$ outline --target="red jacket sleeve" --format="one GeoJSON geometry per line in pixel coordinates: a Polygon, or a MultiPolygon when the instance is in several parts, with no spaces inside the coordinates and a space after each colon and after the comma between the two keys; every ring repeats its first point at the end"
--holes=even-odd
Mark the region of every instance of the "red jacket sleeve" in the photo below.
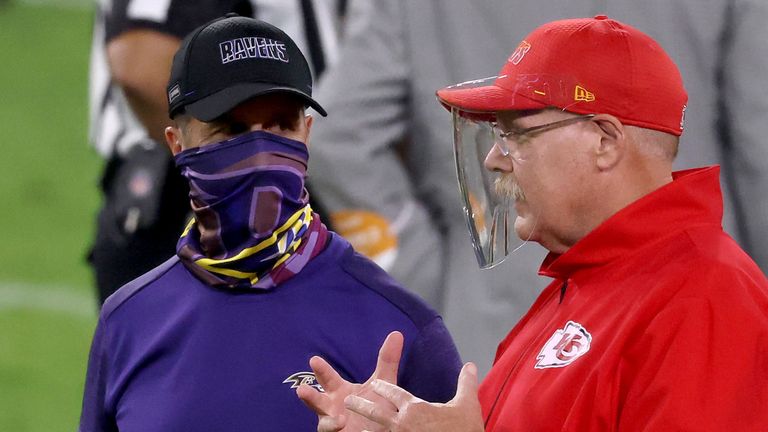
{"type": "Polygon", "coordinates": [[[620,370],[625,377],[618,396],[623,400],[618,418],[618,431],[768,431],[768,302],[764,285],[736,269],[710,268],[697,275],[653,320],[623,358],[620,370]]]}

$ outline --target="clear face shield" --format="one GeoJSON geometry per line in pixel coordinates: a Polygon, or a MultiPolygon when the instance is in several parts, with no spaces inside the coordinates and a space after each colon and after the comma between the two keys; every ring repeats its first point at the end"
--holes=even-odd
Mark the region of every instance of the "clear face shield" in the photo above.
{"type": "MultiPolygon", "coordinates": [[[[506,111],[539,110],[548,107],[559,107],[576,108],[580,103],[594,100],[594,96],[570,78],[546,75],[520,75],[513,81],[504,76],[491,77],[459,84],[444,89],[439,95],[446,97],[440,101],[451,110],[453,123],[455,159],[460,193],[463,203],[465,216],[474,250],[481,268],[491,268],[502,262],[507,256],[521,247],[529,240],[540,216],[527,207],[524,214],[518,214],[518,202],[525,201],[524,191],[520,188],[511,172],[492,171],[485,166],[486,158],[508,157],[512,171],[524,164],[530,164],[536,153],[527,142],[537,134],[591,117],[587,115],[524,130],[504,130],[497,122],[497,112],[506,111]],[[453,91],[461,93],[462,109],[450,103],[453,91]],[[475,105],[487,105],[500,107],[493,111],[466,108],[475,105]],[[521,238],[516,231],[515,223],[524,220],[521,224],[527,226],[520,231],[521,238]],[[482,91],[468,93],[475,88],[482,91]]],[[[535,177],[535,173],[528,172],[528,177],[535,177]]]]}
{"type": "Polygon", "coordinates": [[[500,264],[509,254],[522,246],[526,242],[515,235],[514,222],[517,216],[514,205],[515,189],[510,182],[509,176],[505,177],[503,173],[485,168],[485,160],[496,144],[496,129],[493,122],[474,118],[456,108],[452,108],[455,158],[459,187],[464,209],[464,214],[477,260],[481,268],[488,269],[500,264]]]}

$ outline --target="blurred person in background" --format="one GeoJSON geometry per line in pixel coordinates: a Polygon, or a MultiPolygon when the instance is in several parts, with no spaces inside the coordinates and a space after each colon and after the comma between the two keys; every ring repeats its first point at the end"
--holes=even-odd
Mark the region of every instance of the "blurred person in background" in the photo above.
{"type": "Polygon", "coordinates": [[[177,245],[176,256],[119,289],[103,304],[91,349],[79,431],[306,431],[315,429],[317,421],[294,394],[300,384],[318,385],[305,360],[313,355],[322,355],[350,381],[365,380],[377,367],[375,348],[391,331],[398,330],[405,336],[394,339],[406,355],[390,364],[385,357],[377,369],[389,371],[383,378],[397,381],[423,398],[446,401],[453,395],[461,363],[451,338],[437,313],[366,258],[354,252],[348,242],[327,229],[310,205],[304,185],[313,117],[304,110],[310,106],[322,116],[326,111],[312,96],[312,79],[307,62],[294,42],[280,29],[250,17],[228,16],[203,25],[186,37],[174,58],[167,91],[172,126],[165,128],[165,140],[191,190],[188,203],[195,215],[177,245]]]}
{"type": "Polygon", "coordinates": [[[339,60],[319,88],[319,95],[333,115],[316,123],[311,171],[318,177],[313,190],[329,212],[335,229],[409,288],[424,297],[442,313],[464,359],[477,362],[481,377],[489,368],[498,342],[529,306],[548,280],[534,274],[546,250],[530,242],[516,252],[515,259],[485,271],[479,269],[466,232],[467,223],[456,192],[455,161],[449,143],[452,137],[448,116],[434,101],[434,89],[472,77],[494,76],[498,59],[508,55],[509,42],[519,40],[538,23],[561,18],[605,13],[640,27],[666,47],[681,70],[691,96],[686,113],[687,133],[675,166],[681,168],[718,163],[722,165],[725,206],[724,227],[765,271],[768,267],[768,191],[768,88],[762,81],[768,72],[768,2],[758,0],[664,1],[546,0],[534,2],[499,0],[472,2],[453,0],[380,0],[375,3],[367,31],[355,33],[346,40],[339,60]]]}
{"type": "MultiPolygon", "coordinates": [[[[308,55],[313,75],[319,77],[338,56],[340,19],[349,12],[349,20],[360,19],[360,7],[348,10],[347,0],[241,0],[183,1],[103,0],[98,2],[94,29],[90,75],[90,141],[106,162],[101,182],[103,204],[98,216],[95,238],[89,259],[93,267],[100,303],[122,285],[164,261],[171,255],[189,214],[186,198],[187,184],[173,166],[171,155],[163,144],[163,130],[169,123],[165,90],[172,56],[178,47],[182,37],[201,24],[229,12],[265,19],[285,29],[308,55]]],[[[323,214],[321,206],[315,203],[317,210],[323,214]]]]}

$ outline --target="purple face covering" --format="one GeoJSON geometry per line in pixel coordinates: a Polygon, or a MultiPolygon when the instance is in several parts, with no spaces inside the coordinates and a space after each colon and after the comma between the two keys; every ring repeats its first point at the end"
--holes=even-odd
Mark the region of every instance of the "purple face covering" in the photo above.
{"type": "Polygon", "coordinates": [[[189,182],[191,207],[195,215],[177,245],[177,254],[190,270],[209,284],[219,287],[242,288],[269,288],[298,272],[309,259],[321,251],[327,237],[327,230],[310,208],[304,183],[308,158],[307,148],[304,143],[262,131],[255,131],[221,142],[183,151],[175,157],[176,164],[189,182]]]}

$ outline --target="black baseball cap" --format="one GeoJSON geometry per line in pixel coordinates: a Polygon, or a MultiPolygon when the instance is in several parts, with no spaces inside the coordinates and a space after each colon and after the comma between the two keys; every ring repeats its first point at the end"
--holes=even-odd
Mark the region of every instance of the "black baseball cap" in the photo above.
{"type": "Polygon", "coordinates": [[[169,116],[173,118],[183,109],[192,116],[202,121],[214,120],[250,98],[271,93],[282,92],[297,95],[324,117],[328,114],[312,97],[312,77],[307,61],[295,43],[285,32],[266,22],[233,14],[229,14],[201,26],[185,37],[174,57],[168,89],[169,116]]]}

